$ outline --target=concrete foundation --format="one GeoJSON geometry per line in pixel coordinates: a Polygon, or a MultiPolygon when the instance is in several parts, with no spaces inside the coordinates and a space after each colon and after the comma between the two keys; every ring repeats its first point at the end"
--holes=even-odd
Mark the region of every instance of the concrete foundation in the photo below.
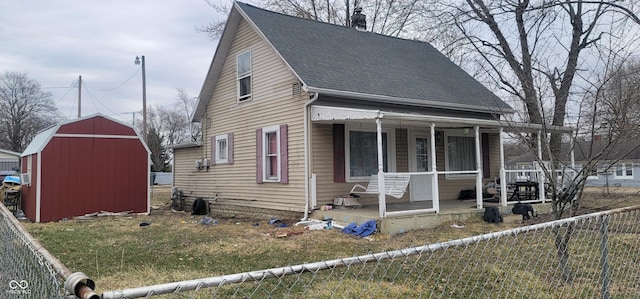
{"type": "MultiPolygon", "coordinates": [[[[378,206],[363,206],[359,208],[345,208],[326,210],[319,210],[315,211],[311,214],[311,218],[320,220],[332,218],[339,225],[345,225],[356,221],[358,225],[370,220],[376,220],[378,229],[380,233],[392,235],[406,232],[411,230],[432,228],[447,224],[462,224],[472,217],[478,217],[480,220],[485,209],[476,209],[475,202],[455,200],[457,201],[442,202],[440,214],[428,213],[411,215],[379,217],[378,206]]],[[[532,205],[537,213],[547,213],[551,211],[551,203],[537,203],[532,205]]],[[[512,214],[511,210],[512,204],[506,207],[493,203],[487,203],[483,206],[498,206],[502,215],[507,215],[512,214]]],[[[423,203],[415,203],[416,209],[423,208],[423,203]]],[[[388,204],[387,210],[393,210],[393,204],[388,204]]],[[[406,209],[407,203],[402,205],[406,209]]]]}

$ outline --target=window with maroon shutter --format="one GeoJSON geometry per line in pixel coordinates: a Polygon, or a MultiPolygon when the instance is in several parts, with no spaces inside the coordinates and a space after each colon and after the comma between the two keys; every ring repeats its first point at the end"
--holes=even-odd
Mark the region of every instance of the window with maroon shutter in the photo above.
{"type": "Polygon", "coordinates": [[[280,125],[261,128],[256,130],[256,180],[258,183],[271,182],[288,183],[288,134],[287,125],[280,125]]]}
{"type": "Polygon", "coordinates": [[[212,164],[228,164],[233,163],[233,133],[227,133],[229,134],[224,134],[212,136],[211,141],[211,150],[212,164]]]}
{"type": "Polygon", "coordinates": [[[256,131],[256,181],[258,184],[263,183],[263,163],[262,159],[263,155],[263,150],[262,141],[263,139],[262,128],[258,128],[256,131]]]}
{"type": "Polygon", "coordinates": [[[266,145],[265,161],[266,163],[265,168],[267,172],[265,177],[266,179],[277,180],[278,178],[278,162],[279,158],[278,147],[279,144],[278,139],[277,132],[269,132],[265,134],[267,144],[266,145]]]}

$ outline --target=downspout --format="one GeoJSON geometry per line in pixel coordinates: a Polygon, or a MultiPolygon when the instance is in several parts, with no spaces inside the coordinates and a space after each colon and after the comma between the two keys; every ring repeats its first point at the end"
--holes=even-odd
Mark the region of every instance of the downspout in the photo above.
{"type": "Polygon", "coordinates": [[[320,94],[317,91],[304,105],[304,156],[305,194],[305,205],[304,216],[302,222],[308,220],[310,205],[310,201],[311,199],[309,193],[310,165],[309,167],[310,162],[309,160],[310,156],[309,152],[310,148],[309,143],[310,143],[309,130],[310,122],[309,124],[310,105],[317,100],[320,94]]]}

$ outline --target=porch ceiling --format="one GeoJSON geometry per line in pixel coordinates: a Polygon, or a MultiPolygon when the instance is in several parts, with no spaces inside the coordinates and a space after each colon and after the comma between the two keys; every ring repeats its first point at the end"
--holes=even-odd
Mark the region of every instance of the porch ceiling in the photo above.
{"type": "Polygon", "coordinates": [[[402,113],[380,110],[374,110],[351,108],[324,106],[317,106],[315,105],[311,107],[311,121],[318,123],[332,123],[339,121],[344,123],[368,120],[374,120],[379,117],[387,124],[401,124],[404,126],[424,126],[425,122],[434,124],[439,127],[468,127],[477,125],[484,128],[502,128],[506,131],[519,132],[535,132],[543,130],[549,132],[564,132],[569,133],[573,131],[573,128],[564,126],[545,126],[538,124],[498,120],[452,117],[427,115],[410,113],[402,113]]]}

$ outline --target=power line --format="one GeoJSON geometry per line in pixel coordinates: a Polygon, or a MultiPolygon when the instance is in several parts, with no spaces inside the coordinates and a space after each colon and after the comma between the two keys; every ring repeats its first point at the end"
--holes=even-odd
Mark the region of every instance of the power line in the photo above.
{"type": "MultiPolygon", "coordinates": [[[[74,86],[69,87],[68,85],[67,87],[61,86],[55,86],[53,87],[39,87],[42,89],[60,89],[69,88],[73,88],[74,86]]],[[[72,84],[73,86],[73,83],[72,84]]]]}
{"type": "Polygon", "coordinates": [[[75,90],[75,87],[67,87],[68,89],[56,102],[56,106],[68,95],[71,90],[75,90]]]}
{"type": "MultiPolygon", "coordinates": [[[[96,105],[95,106],[96,102],[106,109],[108,111],[113,114],[117,114],[116,112],[112,111],[109,107],[105,105],[95,97],[95,95],[89,90],[87,90],[87,92],[92,100],[93,105],[94,104],[94,108],[98,111],[99,111],[98,107],[96,105]]],[[[83,81],[83,86],[87,87],[86,86],[86,85],[83,81]]]]}
{"type": "Polygon", "coordinates": [[[120,84],[115,87],[107,89],[97,89],[89,86],[85,83],[83,81],[83,86],[95,90],[93,91],[103,92],[107,92],[115,90],[121,87],[133,78],[140,70],[140,68],[137,68],[137,69],[130,77],[120,84]]]}

